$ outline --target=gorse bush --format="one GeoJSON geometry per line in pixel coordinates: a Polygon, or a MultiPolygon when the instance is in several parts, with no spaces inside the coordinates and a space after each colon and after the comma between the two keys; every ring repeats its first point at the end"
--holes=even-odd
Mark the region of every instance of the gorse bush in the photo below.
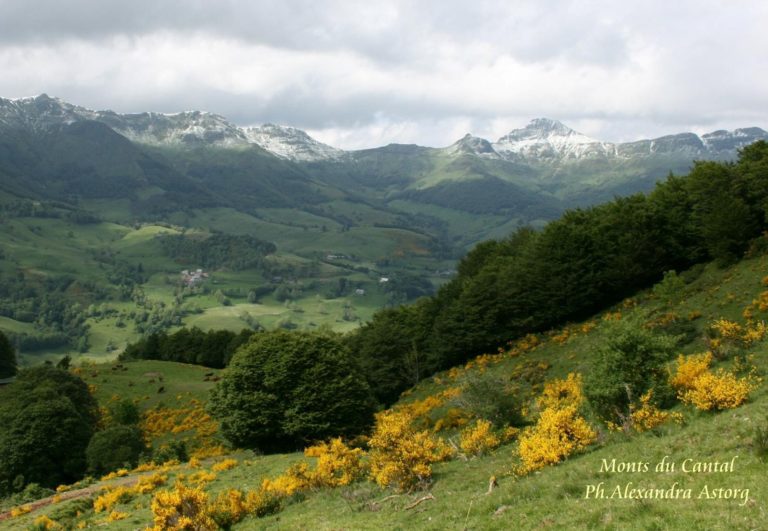
{"type": "Polygon", "coordinates": [[[525,429],[519,436],[519,455],[522,462],[517,473],[524,475],[549,465],[558,463],[573,453],[585,448],[596,440],[597,434],[579,414],[576,406],[571,405],[558,408],[551,407],[543,410],[537,422],[533,427],[525,429]]]}
{"type": "Polygon", "coordinates": [[[174,489],[169,491],[160,491],[153,498],[151,505],[154,524],[153,531],[212,531],[218,528],[209,505],[208,495],[199,487],[187,487],[182,482],[177,482],[174,489]]]}
{"type": "Polygon", "coordinates": [[[407,412],[385,411],[378,414],[375,430],[369,441],[371,478],[382,487],[393,486],[401,490],[405,490],[419,485],[424,486],[428,484],[432,475],[432,464],[448,459],[452,454],[452,450],[440,439],[432,435],[427,430],[419,431],[412,427],[412,418],[407,412]]]}
{"type": "Polygon", "coordinates": [[[680,423],[683,419],[682,414],[659,409],[653,402],[653,391],[650,390],[639,398],[639,403],[631,405],[630,414],[627,427],[632,429],[637,432],[642,432],[654,429],[661,425],[671,421],[680,423]]]}
{"type": "Polygon", "coordinates": [[[464,453],[469,456],[475,456],[485,454],[498,447],[502,441],[500,437],[493,432],[493,425],[487,420],[480,419],[472,425],[461,431],[460,436],[459,446],[464,453]]]}
{"type": "Polygon", "coordinates": [[[734,408],[745,402],[760,380],[753,372],[745,377],[740,378],[735,374],[720,368],[713,372],[710,367],[713,358],[712,353],[708,353],[686,356],[680,356],[677,361],[675,373],[671,375],[670,383],[677,390],[680,400],[701,410],[718,410],[734,408]]]}
{"type": "Polygon", "coordinates": [[[546,383],[541,394],[536,400],[537,406],[542,410],[549,408],[560,408],[564,406],[572,405],[578,407],[584,402],[584,396],[582,390],[582,379],[581,374],[569,373],[566,379],[555,379],[546,383]]]}
{"type": "Polygon", "coordinates": [[[364,476],[366,472],[366,466],[362,459],[364,454],[363,450],[359,448],[350,448],[339,438],[334,438],[328,442],[315,445],[305,449],[305,456],[318,458],[316,465],[310,476],[310,481],[313,487],[335,487],[348,485],[364,476]]]}

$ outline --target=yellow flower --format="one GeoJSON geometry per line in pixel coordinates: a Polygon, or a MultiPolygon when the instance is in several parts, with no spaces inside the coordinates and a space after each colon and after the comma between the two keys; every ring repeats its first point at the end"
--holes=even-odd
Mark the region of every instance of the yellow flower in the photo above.
{"type": "Polygon", "coordinates": [[[374,432],[369,441],[371,476],[380,486],[393,485],[403,490],[416,484],[429,481],[432,473],[431,464],[448,459],[453,451],[440,439],[433,436],[427,431],[416,431],[412,425],[413,418],[408,412],[388,410],[377,414],[374,432]]]}
{"type": "Polygon", "coordinates": [[[569,455],[586,447],[596,440],[597,434],[577,412],[577,408],[571,405],[560,408],[546,408],[541,414],[536,425],[523,431],[519,439],[519,455],[522,462],[517,471],[519,475],[524,475],[549,465],[558,463],[569,455]]]}
{"type": "Polygon", "coordinates": [[[484,454],[498,447],[501,443],[501,438],[492,432],[492,423],[484,419],[480,419],[473,425],[463,430],[460,434],[460,441],[459,446],[465,454],[472,456],[484,454]]]}
{"type": "Polygon", "coordinates": [[[226,459],[216,463],[211,467],[212,471],[216,472],[220,472],[232,469],[238,465],[238,461],[234,459],[226,459]]]}
{"type": "Polygon", "coordinates": [[[537,398],[536,402],[540,409],[553,408],[558,408],[565,405],[573,405],[577,407],[583,403],[584,399],[582,391],[582,379],[580,374],[573,373],[569,373],[566,379],[555,379],[546,383],[541,395],[537,398]]]}

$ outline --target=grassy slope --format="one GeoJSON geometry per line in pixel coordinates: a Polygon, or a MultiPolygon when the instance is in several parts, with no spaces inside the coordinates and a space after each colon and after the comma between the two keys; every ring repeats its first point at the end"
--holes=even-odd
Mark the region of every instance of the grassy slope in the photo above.
{"type": "MultiPolygon", "coordinates": [[[[304,500],[289,504],[281,513],[262,519],[247,519],[236,527],[240,529],[506,529],[513,527],[525,529],[768,529],[768,466],[753,455],[753,426],[768,423],[768,383],[763,383],[753,394],[750,402],[734,410],[713,414],[678,406],[685,416],[685,425],[668,425],[654,431],[630,437],[605,432],[600,442],[583,454],[521,479],[510,473],[516,462],[514,443],[502,447],[489,456],[466,461],[457,460],[435,466],[434,483],[429,491],[435,497],[410,510],[405,507],[426,494],[421,492],[397,496],[366,482],[335,490],[309,493],[304,500]],[[692,490],[692,500],[585,499],[586,486],[603,481],[608,497],[617,484],[667,488],[675,482],[692,490]],[[679,471],[683,459],[698,461],[728,461],[738,455],[733,473],[693,474],[679,471]],[[742,500],[697,499],[704,484],[713,487],[749,489],[749,500],[742,506],[742,500]],[[631,462],[650,462],[651,471],[642,473],[613,473],[599,471],[603,459],[631,462]],[[666,454],[679,470],[665,474],[653,472],[654,465],[666,454]],[[490,476],[499,477],[499,487],[486,495],[490,476]]],[[[617,305],[623,319],[642,324],[672,310],[686,320],[693,310],[703,314],[692,322],[698,331],[697,338],[680,350],[687,353],[705,350],[700,334],[709,321],[722,317],[739,320],[742,309],[762,290],[761,280],[768,271],[767,260],[763,256],[722,271],[710,266],[687,285],[682,302],[667,307],[646,293],[634,299],[640,304],[617,305]]],[[[596,348],[603,342],[608,329],[598,317],[595,331],[574,334],[562,344],[549,338],[541,347],[517,357],[504,357],[500,363],[488,365],[487,371],[506,378],[520,365],[547,362],[546,379],[565,376],[569,371],[588,372],[596,348]]],[[[257,457],[246,454],[235,455],[244,463],[232,470],[219,473],[208,489],[211,493],[230,487],[257,489],[263,477],[274,477],[301,455],[297,454],[257,457]]],[[[151,519],[146,496],[119,508],[132,514],[127,520],[111,523],[109,528],[126,530],[146,525],[151,519]]],[[[416,386],[403,400],[415,400],[458,384],[447,372],[416,386]]],[[[763,374],[768,374],[768,341],[749,350],[763,374]]],[[[31,514],[2,524],[10,529],[24,529],[34,518],[31,514]]],[[[129,392],[114,378],[114,387],[103,384],[96,390],[103,397],[110,393],[129,392]]],[[[58,510],[55,506],[34,513],[39,514],[58,510]]],[[[167,369],[167,381],[175,374],[175,369],[167,369]]],[[[178,372],[181,379],[193,380],[178,372]]]]}
{"type": "MultiPolygon", "coordinates": [[[[265,284],[270,280],[257,270],[214,272],[210,285],[213,290],[240,290],[243,296],[231,298],[232,306],[224,306],[212,295],[190,297],[185,302],[201,309],[204,313],[188,315],[184,325],[239,330],[248,326],[239,316],[247,311],[263,326],[272,328],[288,322],[308,330],[324,325],[343,332],[356,327],[387,302],[378,282],[379,277],[403,271],[429,276],[434,271],[451,268],[452,262],[433,258],[427,254],[428,237],[413,231],[372,226],[373,223],[393,223],[394,219],[364,205],[337,202],[327,208],[363,224],[341,233],[339,224],[331,219],[283,209],[262,209],[263,220],[227,209],[198,210],[192,226],[208,227],[233,233],[245,233],[282,242],[277,254],[269,258],[279,266],[289,265],[298,268],[309,266],[314,258],[324,258],[328,254],[342,254],[356,257],[339,263],[321,263],[312,277],[299,279],[305,286],[313,284],[288,305],[269,296],[256,305],[248,304],[244,297],[248,290],[265,284]],[[329,287],[342,277],[366,290],[365,296],[347,295],[336,299],[326,299],[329,287]],[[394,264],[382,269],[374,263],[380,259],[388,259],[394,264]],[[369,268],[368,274],[352,269],[369,268]]],[[[112,266],[98,263],[95,254],[110,249],[117,261],[135,266],[140,263],[149,278],[142,288],[149,299],[172,305],[179,271],[184,267],[165,256],[155,235],[166,233],[177,233],[176,229],[148,224],[136,228],[112,223],[79,225],[58,219],[16,218],[4,222],[0,235],[0,243],[7,258],[0,261],[0,275],[14,275],[21,269],[29,276],[40,279],[64,275],[87,280],[112,290],[106,277],[112,266]]],[[[45,360],[56,361],[68,353],[78,360],[104,361],[112,358],[138,336],[131,322],[125,327],[117,327],[117,317],[89,318],[89,351],[81,355],[66,348],[23,354],[22,363],[39,363],[45,360]]],[[[1,317],[0,330],[34,333],[32,325],[1,317]]],[[[130,311],[138,308],[130,301],[103,300],[114,309],[130,311]]]]}

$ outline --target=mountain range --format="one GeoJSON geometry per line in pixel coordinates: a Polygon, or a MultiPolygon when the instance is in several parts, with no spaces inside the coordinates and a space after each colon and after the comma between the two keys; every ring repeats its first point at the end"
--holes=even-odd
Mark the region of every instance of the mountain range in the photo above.
{"type": "Polygon", "coordinates": [[[121,114],[110,111],[93,111],[43,94],[34,98],[0,99],[0,188],[7,196],[73,202],[95,210],[107,200],[129,201],[129,219],[157,218],[195,209],[225,207],[252,214],[259,208],[295,208],[320,216],[330,216],[350,227],[362,222],[332,209],[334,203],[363,204],[381,215],[376,224],[389,224],[447,234],[452,242],[465,246],[485,237],[496,236],[521,224],[542,223],[559,215],[565,208],[588,205],[620,195],[649,190],[655,182],[672,172],[686,172],[694,160],[726,160],[735,158],[739,148],[758,140],[768,140],[767,131],[754,127],[703,134],[684,133],[625,143],[602,142],[584,135],[555,120],[540,118],[493,141],[467,135],[444,149],[398,144],[349,152],[321,143],[297,128],[268,124],[257,127],[241,127],[216,114],[194,111],[167,115],[155,113],[121,114]],[[487,227],[464,235],[455,215],[486,216],[487,227]]]}

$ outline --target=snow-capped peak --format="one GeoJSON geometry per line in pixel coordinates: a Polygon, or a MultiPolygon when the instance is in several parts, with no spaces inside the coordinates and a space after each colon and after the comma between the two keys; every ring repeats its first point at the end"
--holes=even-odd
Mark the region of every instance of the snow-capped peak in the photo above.
{"type": "Polygon", "coordinates": [[[556,120],[544,118],[533,119],[525,128],[514,130],[499,139],[492,147],[507,158],[535,158],[539,159],[556,158],[578,158],[601,155],[605,155],[609,148],[606,144],[575,131],[556,120]]]}
{"type": "Polygon", "coordinates": [[[94,111],[67,103],[62,100],[43,94],[37,96],[15,99],[0,99],[0,125],[26,128],[43,131],[51,127],[65,125],[84,120],[100,121],[132,141],[143,144],[195,147],[202,146],[211,146],[227,148],[240,148],[257,145],[279,157],[300,161],[314,161],[326,159],[336,159],[344,155],[343,151],[321,143],[299,129],[270,124],[259,127],[245,129],[233,124],[220,115],[198,111],[187,111],[171,114],[148,112],[133,114],[119,114],[112,111],[94,111]]]}
{"type": "Polygon", "coordinates": [[[258,145],[274,154],[284,158],[300,161],[314,161],[340,158],[344,153],[343,151],[320,142],[312,138],[305,132],[296,128],[271,124],[265,124],[259,127],[244,128],[244,133],[248,141],[258,145]]]}
{"type": "Polygon", "coordinates": [[[467,133],[466,135],[451,145],[442,150],[449,155],[461,155],[468,154],[480,156],[486,158],[499,158],[499,156],[493,148],[491,144],[488,140],[467,133]]]}

